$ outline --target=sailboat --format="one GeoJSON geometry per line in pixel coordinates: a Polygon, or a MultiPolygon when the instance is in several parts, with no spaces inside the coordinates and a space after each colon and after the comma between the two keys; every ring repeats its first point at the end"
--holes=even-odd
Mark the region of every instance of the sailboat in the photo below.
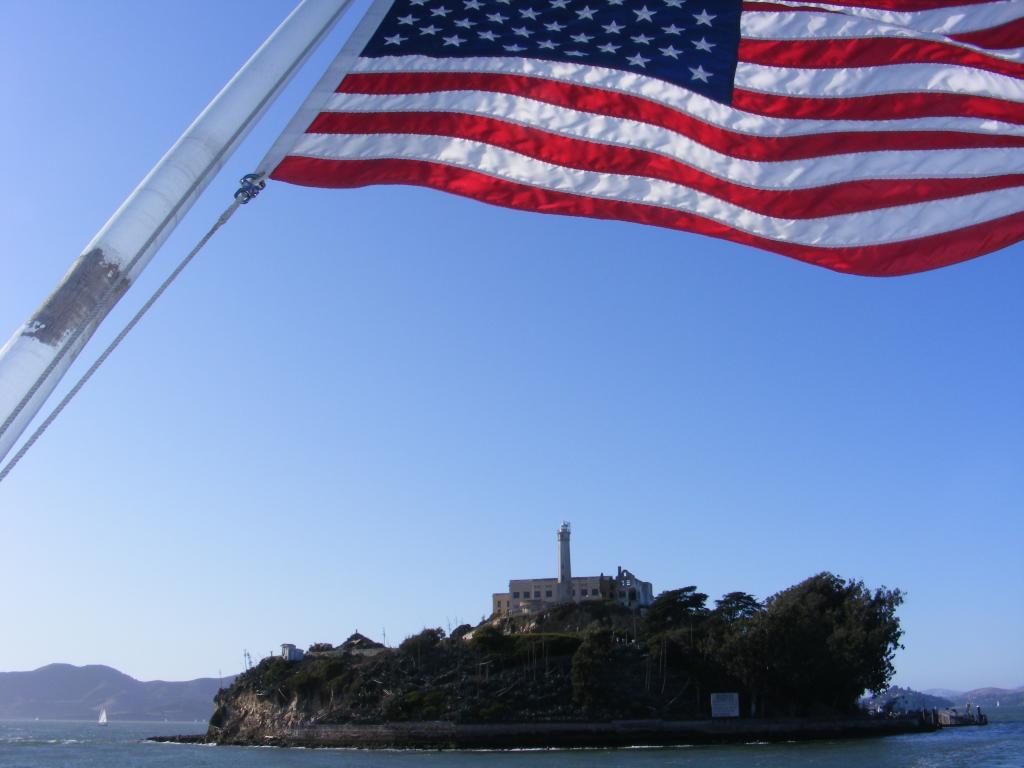
{"type": "Polygon", "coordinates": [[[101,708],[101,711],[98,720],[98,726],[106,726],[108,723],[107,712],[105,708],[101,708]]]}

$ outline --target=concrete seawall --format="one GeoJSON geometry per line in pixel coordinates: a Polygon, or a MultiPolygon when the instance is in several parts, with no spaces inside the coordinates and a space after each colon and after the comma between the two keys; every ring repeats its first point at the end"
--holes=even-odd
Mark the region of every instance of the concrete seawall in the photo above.
{"type": "Polygon", "coordinates": [[[603,722],[462,724],[441,721],[397,722],[381,724],[325,724],[276,729],[270,733],[238,739],[210,740],[233,744],[320,747],[459,749],[485,749],[655,746],[859,738],[934,731],[935,727],[915,717],[887,719],[880,718],[716,720],[687,721],[639,720],[603,722]]]}

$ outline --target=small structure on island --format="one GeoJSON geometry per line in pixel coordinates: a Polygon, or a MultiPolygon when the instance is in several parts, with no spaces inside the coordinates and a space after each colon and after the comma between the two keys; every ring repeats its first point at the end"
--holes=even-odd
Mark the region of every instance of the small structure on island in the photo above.
{"type": "Polygon", "coordinates": [[[301,661],[304,657],[305,654],[303,650],[298,648],[293,644],[287,643],[281,644],[281,658],[288,662],[294,662],[301,661]]]}
{"type": "Polygon", "coordinates": [[[387,649],[383,644],[372,640],[356,631],[338,648],[343,653],[348,653],[363,656],[373,656],[382,652],[387,649]]]}
{"type": "Polygon", "coordinates": [[[363,635],[357,630],[342,643],[335,647],[325,643],[318,644],[311,646],[307,655],[315,657],[341,657],[346,655],[369,656],[374,656],[387,650],[386,646],[363,635]]]}
{"type": "Polygon", "coordinates": [[[980,706],[976,706],[972,713],[972,705],[968,702],[965,707],[965,712],[960,712],[955,708],[942,709],[937,711],[937,724],[942,728],[978,725],[988,725],[988,716],[982,713],[980,706]]]}
{"type": "Polygon", "coordinates": [[[492,594],[492,614],[507,615],[518,613],[535,613],[558,604],[575,603],[591,600],[614,600],[627,608],[640,609],[647,607],[653,602],[653,587],[651,583],[638,579],[631,571],[618,567],[615,577],[605,575],[576,577],[572,576],[570,547],[571,525],[565,520],[557,530],[557,576],[553,578],[515,579],[509,581],[508,592],[492,594]]]}

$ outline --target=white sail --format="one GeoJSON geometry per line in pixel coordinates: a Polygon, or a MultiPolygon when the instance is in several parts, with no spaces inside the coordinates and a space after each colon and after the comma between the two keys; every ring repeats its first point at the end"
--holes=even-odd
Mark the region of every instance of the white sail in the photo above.
{"type": "Polygon", "coordinates": [[[105,708],[101,708],[101,710],[98,721],[98,725],[107,725],[108,720],[107,716],[107,712],[105,708]]]}

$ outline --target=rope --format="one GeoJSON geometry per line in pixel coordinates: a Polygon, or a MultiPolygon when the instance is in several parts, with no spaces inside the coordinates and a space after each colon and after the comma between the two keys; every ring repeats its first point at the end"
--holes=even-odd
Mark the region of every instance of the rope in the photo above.
{"type": "Polygon", "coordinates": [[[241,194],[241,188],[233,201],[219,217],[213,225],[142,306],[133,317],[49,414],[3,468],[0,472],[0,482],[3,482],[13,469],[93,375],[173,282],[220,228],[231,218],[240,205],[247,203],[256,193],[247,196],[241,194]]]}

